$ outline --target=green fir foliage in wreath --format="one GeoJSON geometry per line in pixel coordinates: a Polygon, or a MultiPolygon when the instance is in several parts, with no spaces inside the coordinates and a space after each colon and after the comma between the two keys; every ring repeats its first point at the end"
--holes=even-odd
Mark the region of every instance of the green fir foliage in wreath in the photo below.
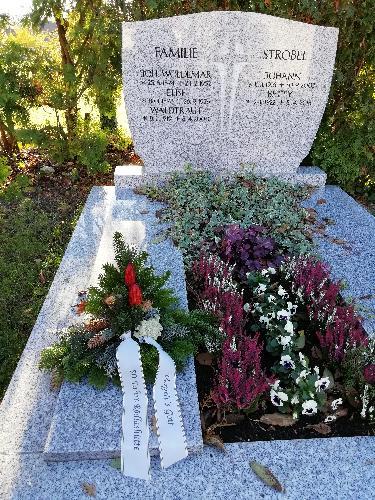
{"type": "MultiPolygon", "coordinates": [[[[133,338],[137,338],[137,329],[151,325],[156,325],[161,329],[157,333],[157,340],[175,362],[177,370],[183,369],[189,356],[194,355],[201,345],[220,346],[221,335],[216,319],[206,312],[200,311],[187,312],[178,308],[178,300],[171,289],[166,287],[170,272],[158,276],[152,267],[147,264],[148,254],[126,244],[119,232],[114,235],[115,264],[105,264],[97,286],[90,288],[77,307],[78,311],[86,314],[85,321],[58,332],[59,340],[51,346],[44,349],[41,354],[40,368],[56,373],[59,379],[63,379],[73,382],[79,382],[84,379],[97,388],[104,388],[110,379],[114,384],[119,384],[116,359],[116,350],[121,341],[120,337],[124,332],[131,331],[133,338]]],[[[141,342],[140,347],[142,365],[146,381],[154,381],[158,364],[158,354],[156,348],[141,342]]]]}

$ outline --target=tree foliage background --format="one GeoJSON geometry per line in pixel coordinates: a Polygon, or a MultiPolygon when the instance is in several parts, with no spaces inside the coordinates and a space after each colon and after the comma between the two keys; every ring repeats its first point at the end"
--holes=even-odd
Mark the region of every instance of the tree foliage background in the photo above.
{"type": "Polygon", "coordinates": [[[3,151],[9,154],[17,149],[20,143],[37,145],[48,150],[58,161],[73,159],[93,170],[105,170],[104,153],[111,140],[118,141],[122,138],[116,120],[116,108],[121,89],[121,22],[195,13],[216,10],[234,10],[253,11],[309,23],[338,27],[340,31],[335,70],[328,105],[312,150],[305,162],[322,166],[328,173],[331,180],[350,190],[371,188],[375,174],[375,104],[375,66],[374,0],[194,0],[120,0],[34,0],[32,12],[21,28],[12,28],[4,17],[0,24],[0,144],[3,151]],[[55,120],[36,127],[30,123],[30,108],[47,106],[53,110],[55,120]],[[98,110],[98,118],[82,111],[82,104],[85,100],[95,104],[98,110]],[[42,30],[51,19],[56,29],[48,33],[42,30]]]}

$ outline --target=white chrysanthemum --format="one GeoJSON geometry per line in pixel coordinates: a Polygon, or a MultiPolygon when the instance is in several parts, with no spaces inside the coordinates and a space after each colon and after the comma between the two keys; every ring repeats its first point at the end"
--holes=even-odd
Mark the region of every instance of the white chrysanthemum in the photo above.
{"type": "Polygon", "coordinates": [[[161,316],[157,315],[152,318],[142,321],[138,326],[135,331],[134,336],[135,338],[150,337],[156,340],[160,336],[163,329],[162,325],[160,323],[160,317],[161,316]]]}
{"type": "Polygon", "coordinates": [[[338,399],[333,400],[331,404],[331,407],[333,411],[337,410],[338,406],[342,405],[343,401],[342,398],[338,398],[338,399]]]}
{"type": "Polygon", "coordinates": [[[304,355],[300,352],[299,351],[299,355],[300,363],[303,365],[301,366],[307,367],[307,361],[304,355]]]}
{"type": "Polygon", "coordinates": [[[294,329],[293,324],[289,319],[286,323],[284,328],[286,332],[292,335],[294,333],[294,329]]]}
{"type": "Polygon", "coordinates": [[[309,400],[302,403],[302,414],[307,415],[313,415],[317,413],[317,402],[314,400],[309,400]]]}
{"type": "Polygon", "coordinates": [[[264,323],[266,326],[267,328],[270,322],[270,319],[266,316],[262,316],[264,315],[260,316],[259,321],[260,323],[264,323]]]}
{"type": "Polygon", "coordinates": [[[293,369],[295,368],[295,364],[291,357],[288,355],[284,355],[280,357],[282,358],[281,359],[280,363],[284,368],[289,369],[293,369]]]}
{"type": "Polygon", "coordinates": [[[279,407],[283,406],[283,402],[288,401],[288,395],[285,393],[281,391],[277,392],[275,390],[271,389],[270,394],[271,401],[274,405],[279,407]]]}
{"type": "Polygon", "coordinates": [[[273,275],[277,273],[276,272],[275,268],[272,267],[268,267],[267,271],[271,274],[273,275]]]}
{"type": "Polygon", "coordinates": [[[287,307],[289,312],[290,310],[290,314],[294,315],[295,314],[297,309],[297,305],[295,305],[291,302],[287,302],[287,307]]]}
{"type": "Polygon", "coordinates": [[[268,274],[268,270],[267,269],[263,269],[261,272],[262,277],[263,276],[267,276],[268,274]]]}
{"type": "Polygon", "coordinates": [[[315,382],[315,387],[316,387],[318,391],[324,391],[328,389],[330,384],[330,379],[327,377],[322,377],[315,382]]]}
{"type": "Polygon", "coordinates": [[[282,297],[284,297],[288,295],[285,289],[284,289],[280,284],[278,290],[278,295],[282,297]]]}

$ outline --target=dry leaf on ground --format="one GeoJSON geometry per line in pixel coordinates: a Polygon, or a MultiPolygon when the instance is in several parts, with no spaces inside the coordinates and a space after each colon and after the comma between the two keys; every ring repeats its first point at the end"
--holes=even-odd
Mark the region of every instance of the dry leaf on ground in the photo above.
{"type": "Polygon", "coordinates": [[[224,452],[226,452],[223,440],[220,436],[212,432],[206,432],[203,439],[204,443],[210,446],[216,447],[217,448],[224,452]]]}
{"type": "Polygon", "coordinates": [[[94,497],[96,496],[96,485],[93,483],[84,482],[83,484],[82,482],[82,488],[84,492],[87,496],[94,497]]]}
{"type": "Polygon", "coordinates": [[[260,417],[259,421],[265,424],[269,425],[285,427],[291,426],[295,424],[296,420],[290,415],[286,415],[279,413],[274,413],[272,414],[265,414],[260,417]]]}
{"type": "Polygon", "coordinates": [[[244,421],[245,417],[245,415],[233,413],[231,413],[225,415],[225,422],[230,425],[235,425],[240,423],[244,421]]]}
{"type": "Polygon", "coordinates": [[[213,355],[210,353],[199,353],[196,357],[196,359],[200,365],[211,366],[213,362],[213,355]]]}
{"type": "Polygon", "coordinates": [[[317,432],[322,435],[328,435],[332,430],[330,426],[328,424],[321,422],[321,423],[305,426],[317,432]]]}
{"type": "Polygon", "coordinates": [[[282,485],[270,470],[266,467],[256,461],[251,461],[250,466],[255,474],[266,484],[274,489],[279,492],[283,492],[285,491],[282,485]]]}

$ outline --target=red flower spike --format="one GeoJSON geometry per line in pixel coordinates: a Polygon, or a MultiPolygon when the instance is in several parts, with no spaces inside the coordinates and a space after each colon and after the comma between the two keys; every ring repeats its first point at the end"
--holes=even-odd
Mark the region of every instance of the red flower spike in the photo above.
{"type": "Polygon", "coordinates": [[[134,306],[141,305],[143,301],[141,288],[140,288],[138,284],[135,283],[130,286],[129,291],[128,298],[130,306],[134,306]]]}
{"type": "Polygon", "coordinates": [[[129,263],[126,267],[124,273],[124,278],[125,284],[129,287],[135,284],[136,282],[136,273],[133,264],[129,263]]]}

